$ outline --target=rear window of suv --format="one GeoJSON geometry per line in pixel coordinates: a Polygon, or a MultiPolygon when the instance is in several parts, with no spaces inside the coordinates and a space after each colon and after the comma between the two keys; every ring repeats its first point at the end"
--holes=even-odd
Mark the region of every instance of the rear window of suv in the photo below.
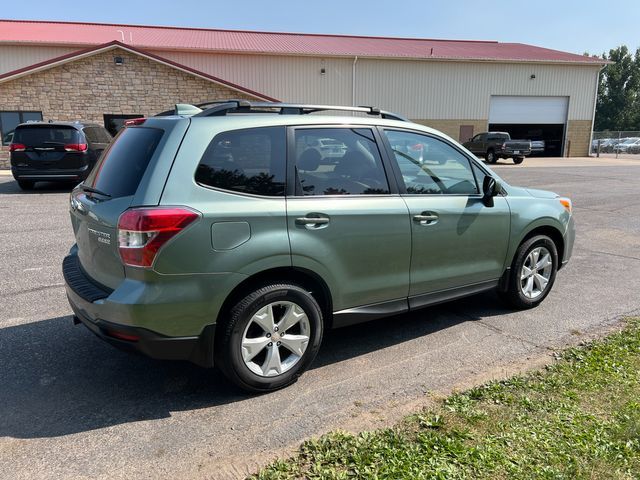
{"type": "Polygon", "coordinates": [[[77,129],[72,127],[43,125],[41,126],[26,126],[16,128],[13,139],[13,143],[18,143],[26,145],[27,147],[42,146],[46,145],[51,146],[69,144],[80,143],[80,135],[77,129]]]}
{"type": "Polygon", "coordinates": [[[198,183],[202,185],[248,194],[267,196],[283,196],[285,192],[286,136],[284,127],[262,127],[250,129],[225,132],[215,136],[204,153],[196,172],[195,178],[198,183]]]}
{"type": "Polygon", "coordinates": [[[108,194],[113,198],[134,195],[139,185],[141,179],[163,135],[163,130],[153,128],[137,127],[129,127],[122,130],[105,152],[85,182],[88,185],[108,194]]]}

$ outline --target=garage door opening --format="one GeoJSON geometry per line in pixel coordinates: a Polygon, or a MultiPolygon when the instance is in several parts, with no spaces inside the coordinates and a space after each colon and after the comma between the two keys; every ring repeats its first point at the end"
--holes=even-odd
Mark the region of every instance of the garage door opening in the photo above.
{"type": "Polygon", "coordinates": [[[563,155],[564,124],[489,124],[489,131],[499,131],[508,132],[512,139],[520,139],[541,140],[545,142],[544,152],[533,152],[531,156],[559,157],[563,155]]]}
{"type": "MultiPolygon", "coordinates": [[[[534,151],[532,155],[543,156],[562,156],[564,147],[565,127],[567,121],[569,98],[560,96],[492,96],[490,100],[489,127],[490,131],[504,131],[509,133],[513,139],[528,139],[534,141],[544,141],[544,150],[534,151]]],[[[540,143],[536,147],[541,148],[540,143]]]]}

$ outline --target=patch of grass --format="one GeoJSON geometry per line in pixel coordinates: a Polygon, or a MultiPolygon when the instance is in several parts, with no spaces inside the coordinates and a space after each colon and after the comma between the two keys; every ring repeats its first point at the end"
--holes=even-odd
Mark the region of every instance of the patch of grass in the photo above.
{"type": "Polygon", "coordinates": [[[640,479],[640,319],[631,319],[624,330],[605,339],[565,351],[557,362],[543,370],[482,386],[447,397],[436,409],[426,410],[411,416],[395,427],[354,435],[338,431],[304,443],[296,456],[287,460],[278,460],[251,478],[258,480],[307,478],[314,479],[455,479],[459,478],[524,479],[640,479]]]}

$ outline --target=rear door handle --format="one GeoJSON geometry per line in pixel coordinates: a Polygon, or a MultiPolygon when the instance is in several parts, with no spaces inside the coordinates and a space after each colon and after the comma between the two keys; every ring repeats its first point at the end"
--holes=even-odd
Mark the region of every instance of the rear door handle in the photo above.
{"type": "Polygon", "coordinates": [[[303,225],[325,225],[329,223],[330,219],[326,217],[300,217],[296,218],[296,224],[303,225]]]}
{"type": "Polygon", "coordinates": [[[423,212],[422,214],[418,214],[413,216],[413,220],[418,223],[422,225],[432,225],[438,222],[439,217],[437,214],[430,212],[423,212]]]}

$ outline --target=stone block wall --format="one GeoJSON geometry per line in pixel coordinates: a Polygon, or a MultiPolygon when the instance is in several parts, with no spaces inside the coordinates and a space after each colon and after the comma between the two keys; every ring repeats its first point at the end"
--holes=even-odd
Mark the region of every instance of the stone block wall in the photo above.
{"type": "Polygon", "coordinates": [[[592,124],[590,120],[569,120],[566,131],[565,150],[565,155],[572,157],[581,157],[588,156],[590,148],[589,148],[592,124]]]}
{"type": "MultiPolygon", "coordinates": [[[[104,124],[103,114],[139,114],[149,116],[171,108],[176,103],[199,103],[215,99],[236,98],[257,99],[252,96],[121,49],[116,49],[87,57],[0,84],[0,110],[21,110],[42,111],[43,120],[71,121],[82,120],[104,124]],[[116,65],[113,59],[117,56],[124,60],[123,65],[116,65]]],[[[1,146],[0,151],[0,168],[8,168],[8,146],[1,146]]]]}

